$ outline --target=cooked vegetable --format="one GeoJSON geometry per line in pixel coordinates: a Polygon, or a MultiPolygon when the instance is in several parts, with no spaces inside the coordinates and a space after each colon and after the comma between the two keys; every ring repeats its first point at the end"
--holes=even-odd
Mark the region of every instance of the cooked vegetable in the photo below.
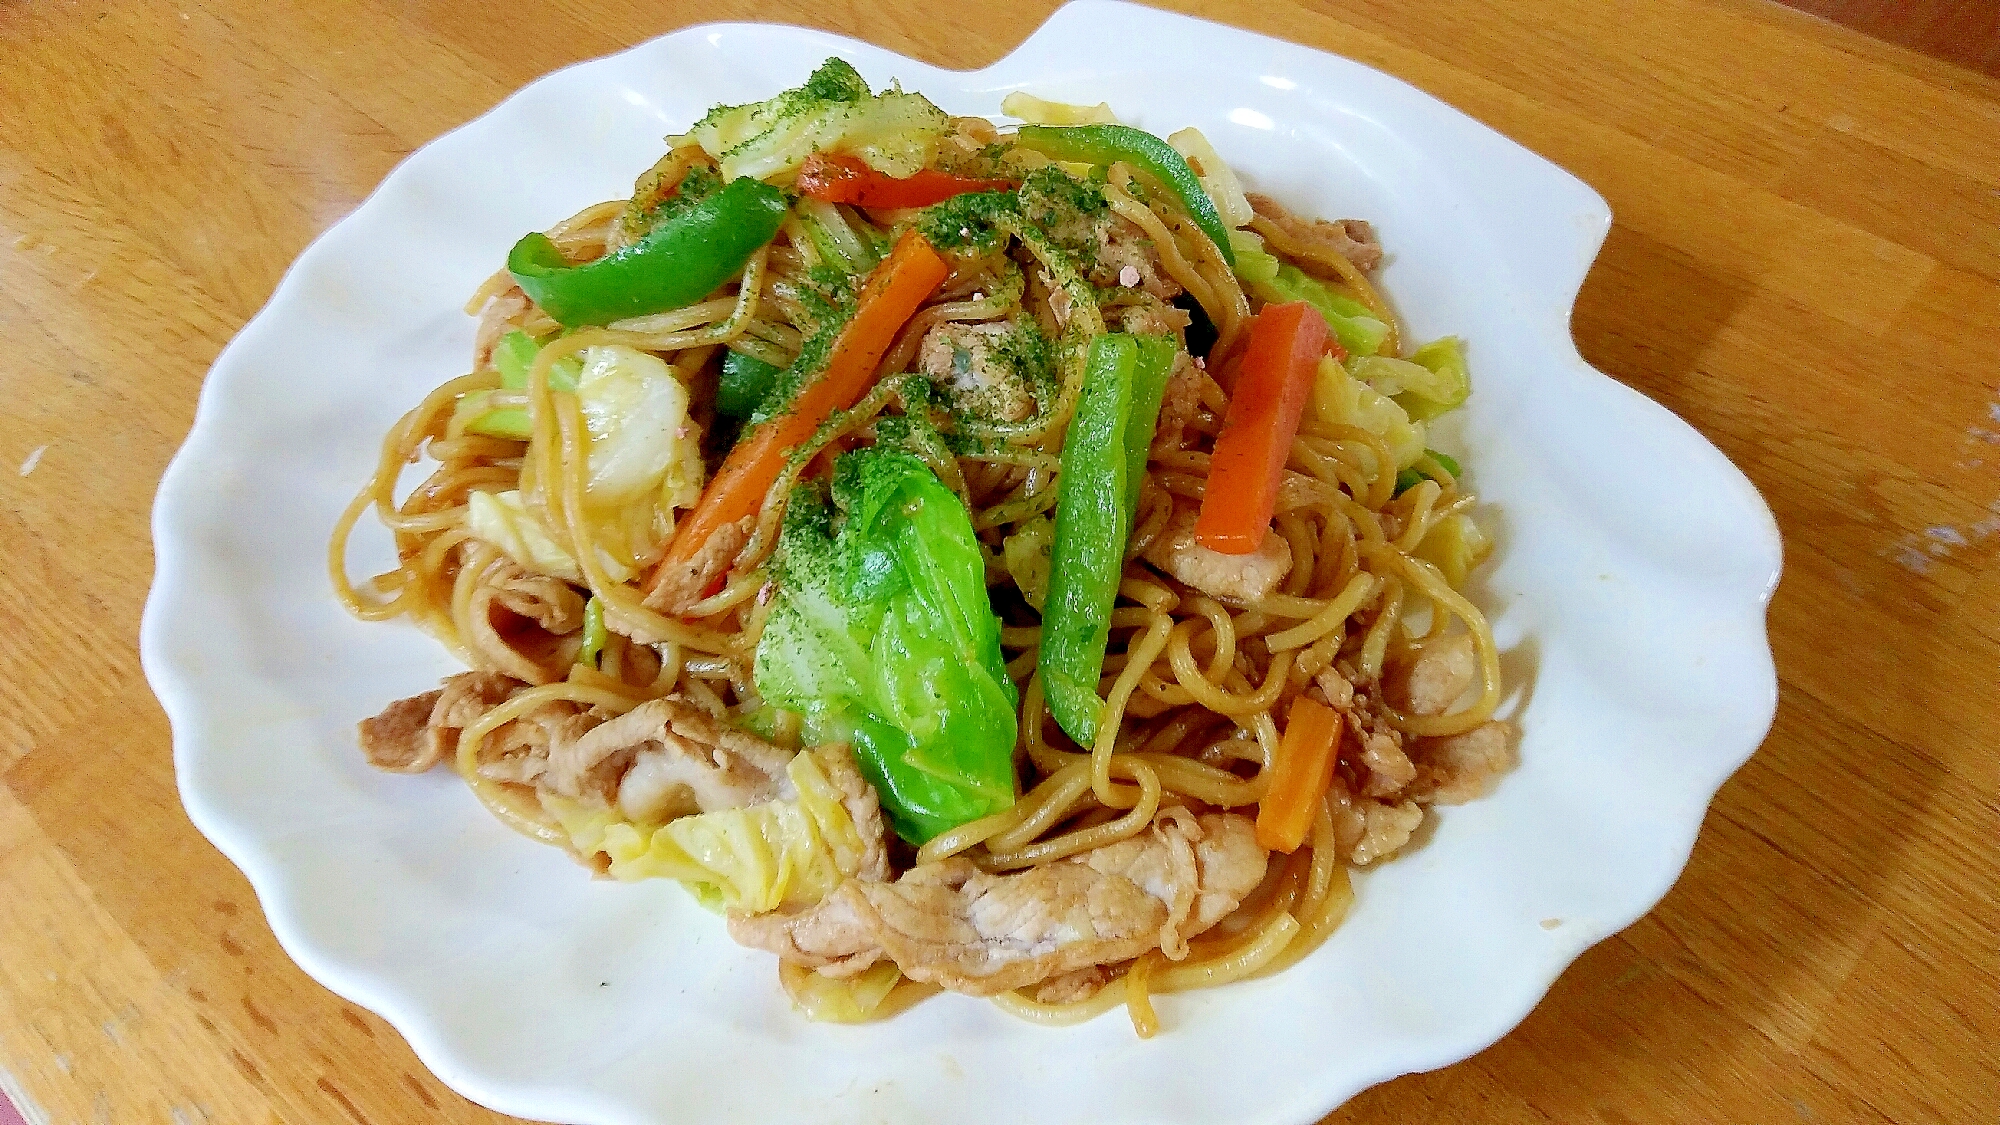
{"type": "Polygon", "coordinates": [[[586,509],[602,509],[642,499],[665,487],[665,500],[675,507],[689,507],[699,495],[701,471],[698,430],[688,418],[689,393],[671,367],[653,354],[615,343],[586,348],[576,386],[577,401],[589,439],[585,499],[586,509]]]}
{"type": "Polygon", "coordinates": [[[1266,306],[1252,323],[1248,344],[1227,411],[1210,460],[1210,471],[1195,534],[1200,545],[1222,553],[1240,555],[1256,552],[1268,532],[1287,458],[1324,356],[1327,327],[1315,308],[1303,302],[1266,306]]]}
{"type": "Polygon", "coordinates": [[[1000,104],[1002,113],[1033,124],[1060,126],[1101,123],[1117,123],[1117,118],[1107,103],[1101,102],[1093,106],[1088,106],[1050,101],[1039,98],[1022,91],[1014,91],[1005,96],[1000,104]]]}
{"type": "Polygon", "coordinates": [[[835,977],[792,963],[780,962],[780,979],[788,995],[806,1018],[815,1022],[850,1024],[869,1022],[903,976],[893,961],[882,961],[855,975],[835,977]]]}
{"type": "Polygon", "coordinates": [[[836,464],[832,506],[795,496],[779,548],[777,598],[757,648],[754,669],[757,692],[774,705],[801,712],[821,736],[849,740],[896,833],[916,845],[958,824],[1003,810],[1016,799],[1012,755],[1016,731],[1016,696],[999,649],[999,624],[986,598],[985,561],[964,505],[917,457],[878,446],[843,455],[836,464]]]}
{"type": "Polygon", "coordinates": [[[1316,417],[1326,423],[1354,425],[1382,437],[1389,448],[1397,469],[1411,466],[1424,454],[1425,424],[1411,421],[1407,413],[1398,403],[1351,376],[1339,361],[1328,357],[1321,360],[1312,396],[1312,408],[1316,417]]]}
{"type": "Polygon", "coordinates": [[[655,877],[680,880],[709,908],[755,913],[818,902],[845,878],[859,872],[867,846],[815,752],[806,751],[793,758],[786,771],[798,793],[797,799],[684,816],[661,825],[635,824],[624,819],[615,806],[600,808],[545,794],[543,802],[556,817],[580,856],[606,855],[611,876],[626,882],[655,877]]]}
{"type": "MultiPolygon", "coordinates": [[[[453,420],[462,420],[466,431],[487,436],[527,440],[532,434],[531,420],[527,408],[520,406],[489,407],[494,391],[475,391],[463,396],[455,406],[453,420]]],[[[537,342],[519,329],[504,335],[495,345],[491,361],[501,376],[501,390],[519,392],[527,386],[527,371],[539,350],[537,342]]],[[[581,363],[572,356],[553,363],[548,374],[550,388],[562,391],[573,391],[581,363]]]]}
{"type": "MultiPolygon", "coordinates": [[[[1395,491],[1397,495],[1425,479],[1439,479],[1441,483],[1451,483],[1422,468],[1420,463],[1419,466],[1400,470],[1397,475],[1395,491]]],[[[1441,452],[1425,448],[1424,455],[1432,459],[1454,480],[1459,476],[1459,467],[1455,459],[1441,452]]]]}
{"type": "MultiPolygon", "coordinates": [[[[523,330],[515,329],[502,336],[495,344],[492,356],[493,365],[500,372],[503,389],[521,390],[527,387],[529,370],[541,346],[523,330]]],[[[548,375],[551,387],[561,390],[574,390],[574,365],[557,364],[548,375]]]]}
{"type": "Polygon", "coordinates": [[[796,186],[805,195],[825,202],[850,204],[870,208],[925,207],[967,192],[1011,189],[1019,185],[1014,180],[971,178],[925,168],[909,176],[897,178],[884,175],[857,158],[838,154],[815,153],[804,161],[796,186]]]}
{"type": "Polygon", "coordinates": [[[1254,219],[1255,213],[1234,170],[1220,157],[1203,133],[1193,127],[1189,127],[1167,136],[1167,142],[1185,158],[1213,203],[1224,226],[1231,229],[1241,227],[1254,219]]]}
{"type": "Polygon", "coordinates": [[[1161,335],[1133,336],[1137,349],[1133,370],[1133,397],[1123,435],[1127,462],[1125,503],[1128,535],[1131,521],[1135,519],[1149,454],[1166,388],[1179,349],[1172,337],[1161,335]]]}
{"type": "Polygon", "coordinates": [[[522,238],[508,255],[507,269],[528,296],[553,318],[567,327],[598,325],[686,305],[701,300],[742,269],[749,257],[776,235],[787,209],[782,192],[753,179],[740,179],[658,225],[637,242],[583,264],[571,264],[547,236],[537,231],[522,238]]]}
{"type": "MultiPolygon", "coordinates": [[[[671,367],[655,355],[621,345],[598,345],[551,367],[550,383],[557,393],[575,393],[587,433],[587,468],[583,504],[607,572],[622,581],[653,555],[675,509],[690,507],[699,496],[703,475],[699,428],[688,417],[689,394],[671,367]]],[[[501,548],[527,569],[579,582],[583,579],[569,549],[559,545],[513,489],[499,493],[474,492],[469,498],[468,519],[475,534],[501,548]]],[[[480,411],[466,426],[469,431],[526,440],[530,434],[525,408],[483,409],[484,398],[466,395],[458,409],[480,411]]],[[[524,350],[503,340],[504,352],[510,367],[524,350]]],[[[513,376],[503,367],[503,384],[513,376]]]]}
{"type": "Polygon", "coordinates": [[[583,643],[578,653],[577,663],[597,667],[603,650],[608,640],[608,631],[605,623],[602,604],[594,595],[586,603],[584,616],[583,643]]]}
{"type": "Polygon", "coordinates": [[[726,418],[741,420],[750,416],[772,391],[782,371],[779,367],[743,353],[731,350],[725,352],[715,402],[717,413],[726,418]]]}
{"type": "Polygon", "coordinates": [[[1024,600],[1039,612],[1044,608],[1049,579],[1054,529],[1054,522],[1045,516],[1037,516],[1020,525],[1002,544],[1003,561],[1024,600]]]}
{"type": "Polygon", "coordinates": [[[1322,315],[1343,349],[1356,356],[1375,355],[1388,335],[1390,329],[1364,302],[1331,289],[1326,283],[1310,277],[1291,264],[1283,263],[1265,250],[1262,238],[1254,233],[1240,230],[1230,234],[1236,253],[1236,272],[1251,295],[1270,303],[1307,301],[1322,315]]]}
{"type": "Polygon", "coordinates": [[[771,179],[796,170],[815,152],[851,153],[875,171],[894,178],[912,176],[929,164],[939,139],[949,130],[949,117],[923,96],[893,89],[874,96],[853,66],[835,57],[822,64],[802,86],[757,103],[713,109],[683,137],[668,138],[672,145],[692,140],[716,158],[725,178],[771,179]]]}
{"type": "Polygon", "coordinates": [[[881,255],[871,239],[858,233],[834,204],[809,197],[800,198],[796,210],[802,228],[823,261],[839,271],[848,275],[867,274],[879,263],[881,255]]]}
{"type": "Polygon", "coordinates": [[[1492,549],[1492,541],[1467,514],[1459,512],[1446,517],[1429,531],[1413,553],[1417,557],[1434,564],[1455,588],[1463,584],[1472,569],[1480,563],[1492,549]]]}
{"type": "MultiPolygon", "coordinates": [[[[476,537],[497,547],[527,570],[577,583],[583,583],[583,577],[574,558],[566,547],[558,543],[543,524],[527,507],[518,490],[511,489],[499,492],[473,491],[467,497],[467,530],[476,537]]],[[[602,559],[610,576],[618,580],[629,579],[631,572],[608,559],[602,559]]]]}
{"type": "Polygon", "coordinates": [[[1092,124],[1071,126],[1022,125],[1017,134],[1017,143],[1057,160],[1102,165],[1122,161],[1146,173],[1176,195],[1192,219],[1210,237],[1223,259],[1234,267],[1235,256],[1227,230],[1201,182],[1182,155],[1161,139],[1136,128],[1118,124],[1092,124]]]}
{"type": "Polygon", "coordinates": [[[944,278],[948,266],[915,230],[903,233],[889,259],[869,278],[852,317],[833,342],[818,378],[804,386],[788,410],[757,426],[737,443],[671,542],[655,581],[670,565],[687,563],[717,529],[757,513],[793,450],[809,438],[828,417],[858,400],[874,381],[878,364],[903,325],[944,278]]]}
{"type": "Polygon", "coordinates": [[[1430,371],[1435,379],[1427,383],[1412,383],[1397,399],[1415,420],[1428,421],[1463,404],[1471,394],[1471,383],[1462,340],[1454,336],[1447,336],[1423,345],[1410,357],[1412,361],[1430,371]]]}
{"type": "Polygon", "coordinates": [[[1341,714],[1311,698],[1302,696],[1294,702],[1278,747],[1271,786],[1259,804],[1256,826],[1257,842],[1265,848],[1286,853],[1294,852],[1304,841],[1331,782],[1342,725],[1341,714]]]}
{"type": "Polygon", "coordinates": [[[1062,447],[1057,506],[1038,658],[1044,696],[1059,726],[1082,746],[1093,744],[1103,702],[1096,692],[1109,635],[1110,620],[1138,501],[1138,489],[1176,347],[1167,337],[1136,337],[1115,333],[1095,337],[1089,351],[1083,391],[1062,447]]]}

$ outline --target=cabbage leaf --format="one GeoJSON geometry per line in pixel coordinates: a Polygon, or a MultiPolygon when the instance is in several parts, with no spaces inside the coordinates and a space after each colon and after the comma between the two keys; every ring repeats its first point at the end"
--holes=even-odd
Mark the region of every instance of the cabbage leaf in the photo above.
{"type": "Polygon", "coordinates": [[[1413,465],[1424,453],[1425,425],[1413,420],[1399,403],[1351,375],[1339,361],[1326,357],[1321,360],[1310,405],[1316,418],[1328,424],[1356,426],[1382,438],[1395,461],[1389,472],[1413,465]]]}
{"type": "Polygon", "coordinates": [[[832,503],[795,492],[777,556],[777,596],[756,653],[754,672],[758,691],[770,704],[800,712],[821,736],[848,740],[898,834],[915,844],[964,822],[1008,808],[1016,797],[1013,764],[1017,697],[999,650],[999,626],[985,591],[985,560],[962,502],[918,458],[879,446],[844,454],[836,465],[832,503]]]}
{"type": "Polygon", "coordinates": [[[814,750],[797,754],[786,770],[799,796],[752,806],[684,816],[659,825],[636,824],[623,818],[615,806],[600,808],[544,793],[542,799],[581,856],[603,855],[609,862],[609,874],[625,882],[657,877],[679,880],[710,908],[756,913],[817,902],[860,868],[867,846],[814,750]]]}
{"type": "Polygon", "coordinates": [[[900,178],[913,175],[931,163],[939,140],[949,131],[949,116],[922,95],[892,89],[875,96],[853,66],[835,57],[826,61],[803,85],[761,102],[714,108],[685,135],[668,139],[674,147],[692,141],[715,158],[726,180],[746,176],[764,180],[796,173],[808,155],[820,151],[849,153],[884,175],[900,178]]]}

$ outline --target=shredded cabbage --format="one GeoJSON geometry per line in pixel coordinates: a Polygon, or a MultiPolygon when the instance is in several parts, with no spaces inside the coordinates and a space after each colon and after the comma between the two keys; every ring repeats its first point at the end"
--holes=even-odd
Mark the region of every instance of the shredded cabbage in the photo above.
{"type": "Polygon", "coordinates": [[[615,806],[600,809],[544,793],[542,802],[557,818],[579,855],[606,855],[612,877],[625,881],[667,877],[680,881],[708,907],[755,913],[818,902],[845,878],[859,872],[867,846],[814,751],[797,754],[786,770],[798,792],[798,798],[686,816],[658,825],[635,824],[624,819],[615,806]]]}
{"type": "MultiPolygon", "coordinates": [[[[547,528],[527,506],[517,489],[501,492],[473,491],[468,496],[467,527],[474,536],[500,549],[525,569],[580,584],[584,579],[572,554],[554,539],[547,528]]],[[[599,560],[614,581],[627,581],[635,572],[600,549],[599,560]]]]}
{"type": "Polygon", "coordinates": [[[1411,420],[1402,406],[1349,374],[1339,362],[1328,357],[1321,360],[1312,398],[1312,406],[1316,417],[1325,423],[1354,425],[1383,438],[1396,462],[1392,469],[1405,468],[1415,463],[1424,453],[1425,425],[1411,420]]]}
{"type": "Polygon", "coordinates": [[[595,541],[631,572],[650,562],[672,530],[674,509],[691,507],[698,501],[703,481],[699,426],[688,417],[689,394],[670,366],[654,355],[619,344],[585,348],[576,394],[589,439],[585,507],[595,541]]]}

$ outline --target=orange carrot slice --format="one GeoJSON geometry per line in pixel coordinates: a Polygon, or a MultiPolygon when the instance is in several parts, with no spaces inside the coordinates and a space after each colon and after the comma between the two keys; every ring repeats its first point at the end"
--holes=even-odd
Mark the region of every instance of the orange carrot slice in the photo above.
{"type": "Polygon", "coordinates": [[[1254,831],[1259,844],[1268,849],[1289,854],[1305,841],[1320,803],[1331,783],[1343,721],[1339,712],[1310,698],[1301,697],[1293,704],[1277,752],[1271,787],[1260,802],[1254,831]]]}
{"type": "Polygon", "coordinates": [[[831,348],[825,368],[817,379],[805,386],[786,413],[767,420],[737,442],[687,518],[680,522],[664,557],[647,585],[649,595],[676,566],[686,566],[717,529],[758,513],[793,449],[808,440],[834,412],[853,406],[875,382],[878,366],[897,334],[946,276],[948,265],[915,229],[904,232],[887,259],[871,274],[858,299],[856,311],[831,348]]]}
{"type": "Polygon", "coordinates": [[[1328,334],[1327,324],[1319,312],[1303,301],[1265,307],[1253,323],[1223,425],[1210,458],[1210,472],[1194,536],[1200,545],[1222,553],[1240,555],[1256,552],[1270,528],[1284,467],[1312,388],[1328,334]]]}

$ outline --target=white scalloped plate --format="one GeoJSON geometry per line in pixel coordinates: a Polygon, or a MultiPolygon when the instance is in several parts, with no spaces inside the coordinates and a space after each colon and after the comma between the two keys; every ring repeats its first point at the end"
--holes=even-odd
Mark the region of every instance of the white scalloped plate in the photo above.
{"type": "MultiPolygon", "coordinates": [[[[142,630],[143,665],[172,722],[181,793],[193,822],[249,877],[285,950],[328,988],[387,1017],[442,1079],[478,1102],[523,1117],[611,1125],[651,1122],[1308,1122],[1371,1083],[1465,1058],[1516,1025],[1579,953],[1653,907],[1681,871],[1711,796],[1769,729],[1776,687],[1763,619],[1781,562],[1776,525],[1751,485],[1719,452],[1667,411],[1584,364],[1566,331],[1574,297],[1610,223],[1605,203],[1572,176],[1414,88],[1343,58],[1124,3],[1067,6],[1008,58],[978,73],[947,72],[833,35],[770,25],[699,26],[547,77],[408,158],[363,205],[312,245],[211,370],[192,432],[161,484],[154,520],[158,567],[142,630]],[[1523,762],[1486,801],[1446,810],[1424,846],[1360,880],[1353,915],[1323,950],[1278,978],[1160,1001],[1165,1033],[1142,1043],[1118,1013],[1073,1030],[1033,1029],[976,1000],[944,996],[881,1026],[818,1027],[791,1012],[767,955],[741,950],[676,885],[592,882],[566,857],[502,828],[446,770],[417,780],[373,773],[354,746],[354,721],[456,669],[413,627],[352,621],[328,592],[322,541],[398,414],[463,366],[473,327],[458,307],[520,233],[615,195],[708,105],[765,98],[837,53],[878,84],[896,78],[959,113],[992,113],[1008,89],[1095,103],[1160,133],[1195,123],[1255,186],[1314,212],[1371,218],[1393,255],[1382,279],[1421,339],[1451,331],[1467,337],[1478,389],[1455,435],[1500,542],[1479,586],[1518,687],[1523,762]]],[[[355,569],[390,557],[386,535],[358,539],[355,569]]]]}

